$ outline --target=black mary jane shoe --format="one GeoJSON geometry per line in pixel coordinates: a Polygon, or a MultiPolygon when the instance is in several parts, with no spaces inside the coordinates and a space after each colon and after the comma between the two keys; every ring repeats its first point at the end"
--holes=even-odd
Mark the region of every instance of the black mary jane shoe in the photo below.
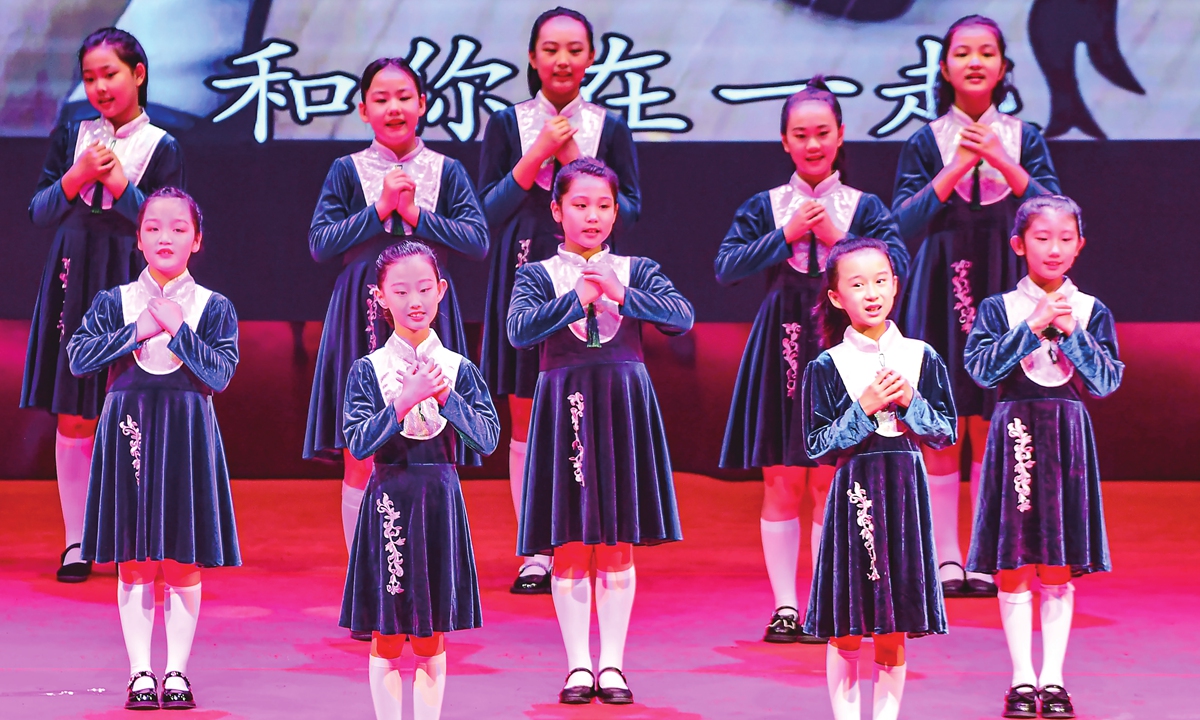
{"type": "Polygon", "coordinates": [[[593,682],[585,686],[569,686],[565,687],[560,691],[559,700],[560,704],[578,705],[589,704],[596,693],[594,688],[595,676],[589,668],[577,668],[570,670],[567,676],[568,681],[572,675],[578,672],[585,672],[593,678],[593,682]]]}
{"type": "Polygon", "coordinates": [[[1041,717],[1049,719],[1060,719],[1075,718],[1075,712],[1069,694],[1061,685],[1048,685],[1041,688],[1038,693],[1041,704],[1041,717]]]}
{"type": "Polygon", "coordinates": [[[72,549],[81,548],[80,543],[75,543],[68,546],[62,553],[60,557],[60,567],[56,573],[56,577],[57,581],[65,583],[81,583],[87,580],[92,571],[92,563],[89,561],[81,561],[68,564],[65,563],[66,556],[72,549]]]}
{"type": "Polygon", "coordinates": [[[970,597],[981,598],[993,598],[997,596],[998,590],[996,585],[993,581],[976,578],[966,578],[966,588],[970,597]]]}
{"type": "Polygon", "coordinates": [[[1002,717],[1009,718],[1037,718],[1037,708],[1038,690],[1031,684],[1020,684],[1009,688],[1005,700],[1005,707],[1002,717]]]}
{"type": "Polygon", "coordinates": [[[605,688],[600,686],[598,680],[604,674],[608,672],[614,672],[620,676],[628,687],[628,682],[622,671],[618,668],[614,667],[607,667],[600,670],[597,676],[595,694],[603,704],[624,705],[633,704],[633,693],[627,688],[605,688]]]}
{"type": "Polygon", "coordinates": [[[150,671],[140,671],[131,676],[128,686],[128,693],[124,709],[140,711],[161,709],[157,691],[157,677],[150,671]],[[135,682],[145,676],[151,679],[153,684],[150,688],[139,690],[134,690],[135,682]]]}
{"type": "Polygon", "coordinates": [[[196,705],[188,677],[177,671],[169,671],[164,676],[163,689],[161,699],[161,707],[165,710],[183,710],[194,709],[196,705]],[[170,689],[166,687],[166,681],[171,678],[180,678],[186,686],[185,690],[170,689]]]}
{"type": "Polygon", "coordinates": [[[953,561],[947,561],[939,564],[939,572],[942,567],[948,566],[953,566],[959,569],[962,574],[962,578],[946,580],[941,582],[944,598],[957,598],[968,597],[970,593],[966,580],[965,571],[960,563],[953,561]]]}
{"type": "Polygon", "coordinates": [[[373,632],[369,630],[363,631],[350,630],[350,636],[352,640],[366,642],[372,641],[373,637],[373,632]]]}
{"type": "Polygon", "coordinates": [[[523,567],[510,588],[510,593],[520,595],[539,595],[551,593],[550,578],[550,571],[539,565],[528,565],[523,567]],[[531,568],[541,569],[542,573],[525,572],[531,568]]]}
{"type": "Polygon", "coordinates": [[[796,608],[789,606],[782,606],[776,609],[766,628],[763,639],[764,642],[778,644],[789,644],[801,641],[803,633],[799,626],[799,612],[796,608]],[[788,610],[792,613],[783,613],[788,610]]]}

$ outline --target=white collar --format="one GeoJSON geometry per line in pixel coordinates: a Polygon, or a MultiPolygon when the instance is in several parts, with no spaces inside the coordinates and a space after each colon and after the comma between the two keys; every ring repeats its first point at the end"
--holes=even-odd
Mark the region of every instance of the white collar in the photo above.
{"type": "Polygon", "coordinates": [[[119,128],[114,128],[113,124],[107,117],[101,116],[100,120],[106,131],[116,138],[121,139],[129,137],[142,128],[150,124],[149,116],[143,111],[137,117],[119,128]]]}
{"type": "Polygon", "coordinates": [[[150,268],[146,267],[139,275],[137,282],[150,298],[164,298],[176,301],[186,296],[195,288],[196,283],[186,268],[183,273],[167,282],[164,286],[160,286],[150,273],[150,268]]]}
{"type": "Polygon", "coordinates": [[[954,122],[961,127],[965,127],[977,122],[990,126],[1001,119],[1001,114],[995,105],[990,105],[977,121],[973,119],[964,111],[956,105],[952,104],[950,110],[947,114],[952,117],[954,122]]]}
{"type": "Polygon", "coordinates": [[[414,159],[425,149],[425,145],[422,139],[418,137],[415,147],[402,158],[397,156],[394,151],[380,143],[377,139],[373,140],[370,147],[373,151],[379,154],[382,158],[391,162],[401,164],[409,162],[414,159]]]}
{"type": "Polygon", "coordinates": [[[561,115],[564,117],[570,118],[576,115],[583,109],[584,102],[580,93],[559,111],[545,96],[540,89],[535,96],[534,100],[539,109],[550,116],[561,115]]]}
{"type": "MultiPolygon", "coordinates": [[[[1027,274],[1017,282],[1017,291],[1037,303],[1049,293],[1039,287],[1027,274]]],[[[1062,285],[1055,291],[1060,294],[1070,303],[1078,289],[1068,277],[1064,277],[1062,285]]]]}
{"type": "Polygon", "coordinates": [[[434,328],[429,328],[429,335],[415,348],[394,331],[386,342],[385,347],[397,357],[407,362],[412,362],[418,359],[433,357],[443,346],[434,328]]]}
{"type": "Polygon", "coordinates": [[[565,244],[560,244],[557,250],[558,257],[571,266],[581,270],[590,265],[611,265],[609,244],[605,243],[600,250],[589,258],[586,258],[579,254],[571,252],[565,248],[565,244]]]}
{"type": "Polygon", "coordinates": [[[814,187],[809,186],[797,173],[793,173],[789,183],[795,188],[795,190],[806,198],[815,199],[829,196],[835,192],[842,184],[840,180],[840,171],[834,171],[831,175],[819,183],[814,187]]]}
{"type": "Polygon", "coordinates": [[[844,333],[844,342],[859,352],[873,354],[886,353],[895,347],[898,342],[905,339],[893,321],[885,320],[886,328],[878,341],[872,339],[856,330],[851,326],[847,327],[844,333]]]}

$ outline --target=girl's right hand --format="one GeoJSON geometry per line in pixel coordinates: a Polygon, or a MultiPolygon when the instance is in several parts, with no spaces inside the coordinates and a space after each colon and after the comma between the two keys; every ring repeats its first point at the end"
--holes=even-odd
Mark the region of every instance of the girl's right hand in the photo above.
{"type": "Polygon", "coordinates": [[[959,144],[952,159],[951,164],[955,169],[972,168],[978,163],[980,158],[978,154],[968,146],[970,143],[965,144],[960,140],[959,144]]]}
{"type": "Polygon", "coordinates": [[[147,307],[141,312],[136,321],[136,340],[141,342],[165,331],[147,307]]]}
{"type": "Polygon", "coordinates": [[[407,371],[401,373],[402,387],[401,391],[393,403],[398,420],[402,423],[406,415],[421,402],[442,392],[447,382],[436,364],[424,360],[412,365],[407,371]]]}
{"type": "Polygon", "coordinates": [[[825,215],[824,207],[819,203],[813,200],[805,200],[783,227],[785,240],[789,244],[793,244],[806,237],[816,224],[820,222],[825,215]]]}
{"type": "Polygon", "coordinates": [[[400,167],[396,167],[386,173],[383,180],[383,186],[379,198],[375,204],[376,211],[381,221],[385,221],[392,213],[396,212],[399,206],[401,192],[405,190],[412,190],[415,186],[412,180],[400,167]]]}
{"type": "Polygon", "coordinates": [[[1026,322],[1032,332],[1036,335],[1043,333],[1054,321],[1059,315],[1072,315],[1072,308],[1061,293],[1054,292],[1048,294],[1041,298],[1026,322]]]}
{"type": "Polygon", "coordinates": [[[574,137],[576,129],[571,127],[567,118],[559,114],[545,121],[545,122],[537,138],[528,153],[541,164],[557,154],[565,143],[574,137]]]}
{"type": "Polygon", "coordinates": [[[117,162],[116,157],[112,150],[97,142],[85,149],[83,153],[76,160],[72,169],[76,169],[84,183],[92,182],[109,173],[117,162]]]}
{"type": "Polygon", "coordinates": [[[859,403],[866,414],[872,416],[901,399],[905,394],[905,382],[902,376],[895,372],[887,369],[881,369],[860,396],[859,403]]]}
{"type": "Polygon", "coordinates": [[[575,290],[582,306],[586,309],[588,305],[592,304],[603,295],[603,288],[595,282],[588,280],[586,276],[581,275],[575,285],[575,290]]]}

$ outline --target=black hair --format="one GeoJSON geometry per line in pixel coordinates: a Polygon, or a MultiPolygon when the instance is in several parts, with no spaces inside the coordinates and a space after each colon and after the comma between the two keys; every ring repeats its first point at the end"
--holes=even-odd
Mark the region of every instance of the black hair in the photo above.
{"type": "MultiPolygon", "coordinates": [[[[836,96],[830,91],[824,75],[819,74],[812,77],[806,84],[805,88],[789,96],[785,102],[781,114],[780,129],[781,135],[786,135],[788,122],[791,110],[800,103],[806,101],[817,101],[826,104],[833,113],[838,128],[843,127],[843,115],[841,106],[836,96]]],[[[832,166],[833,171],[843,171],[845,167],[845,148],[844,144],[838,150],[832,166]]]]}
{"type": "Polygon", "coordinates": [[[81,73],[84,58],[89,51],[102,45],[110,46],[120,61],[133,71],[139,63],[143,65],[146,75],[138,91],[138,103],[144,109],[147,105],[149,76],[147,55],[139,42],[132,34],[114,27],[105,27],[94,32],[86,37],[78,53],[78,60],[81,73]]]}
{"type": "MultiPolygon", "coordinates": [[[[434,250],[428,245],[422,242],[414,240],[404,240],[387,247],[380,254],[375,262],[377,286],[382,293],[384,280],[387,271],[391,266],[406,258],[415,257],[424,257],[433,268],[436,279],[440,282],[442,278],[437,256],[434,250]]],[[[390,327],[395,328],[395,321],[387,307],[380,301],[379,306],[386,321],[390,327]]]]}
{"type": "Polygon", "coordinates": [[[361,99],[365,102],[367,93],[374,78],[379,72],[388,67],[396,67],[410,77],[414,82],[418,95],[425,96],[424,81],[420,74],[413,69],[405,59],[396,57],[381,57],[368,64],[362,73],[359,86],[361,99]]]}
{"type": "Polygon", "coordinates": [[[1018,209],[1015,218],[1012,235],[1023,238],[1034,218],[1048,210],[1052,210],[1073,215],[1076,222],[1078,235],[1083,236],[1084,227],[1080,208],[1077,203],[1068,197],[1060,195],[1043,195],[1026,200],[1018,209]]]}
{"type": "MultiPolygon", "coordinates": [[[[544,24],[555,17],[566,17],[576,20],[585,27],[589,51],[594,51],[594,37],[593,28],[589,20],[581,12],[559,6],[544,12],[535,19],[531,33],[528,50],[531,54],[535,53],[538,37],[544,24]]],[[[542,89],[542,83],[535,67],[530,63],[527,67],[527,81],[531,96],[535,96],[542,89]]]]}
{"type": "Polygon", "coordinates": [[[894,276],[895,268],[886,244],[881,240],[870,238],[853,238],[840,241],[833,246],[826,261],[824,286],[821,290],[817,302],[812,311],[813,317],[817,324],[826,347],[833,347],[842,341],[846,328],[852,324],[846,311],[834,306],[829,296],[829,291],[836,291],[839,279],[838,270],[839,261],[845,256],[866,250],[877,250],[886,258],[894,276]]]}
{"type": "Polygon", "coordinates": [[[198,204],[192,196],[180,188],[168,186],[158,189],[145,199],[140,207],[137,219],[137,224],[139,231],[147,209],[151,201],[157,199],[181,199],[187,204],[195,229],[197,236],[202,234],[202,225],[203,219],[202,212],[198,204]]]}
{"type": "Polygon", "coordinates": [[[992,104],[999,107],[1014,87],[1012,77],[1015,64],[1006,54],[1006,41],[998,24],[992,19],[977,14],[963,17],[953,23],[942,40],[942,48],[939,60],[939,69],[935,81],[935,93],[937,101],[937,113],[939,117],[949,111],[955,100],[955,91],[952,85],[943,75],[941,70],[946,64],[954,34],[960,29],[971,26],[980,26],[988,28],[995,35],[1004,66],[1001,77],[992,93],[992,104]]]}
{"type": "Polygon", "coordinates": [[[584,176],[593,176],[604,180],[609,184],[615,202],[618,198],[619,186],[619,180],[615,172],[601,160],[584,156],[569,163],[559,171],[554,182],[553,193],[554,201],[560,205],[570,186],[578,178],[584,176]]]}

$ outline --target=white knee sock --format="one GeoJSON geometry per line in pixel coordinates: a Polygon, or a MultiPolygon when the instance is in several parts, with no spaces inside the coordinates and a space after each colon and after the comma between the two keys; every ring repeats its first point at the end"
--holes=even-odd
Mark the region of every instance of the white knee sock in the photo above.
{"type": "Polygon", "coordinates": [[[767,572],[774,596],[775,608],[785,606],[799,608],[796,586],[796,579],[800,541],[800,522],[798,518],[780,521],[771,521],[760,518],[760,529],[767,572]]]}
{"type": "MultiPolygon", "coordinates": [[[[151,670],[151,642],[155,613],[154,582],[130,584],[117,580],[117,602],[122,631],[130,662],[130,674],[151,670]]],[[[149,689],[153,683],[147,678],[142,678],[135,685],[135,689],[149,689]]]]}
{"type": "MultiPolygon", "coordinates": [[[[524,441],[510,440],[509,447],[509,467],[510,491],[519,527],[523,510],[523,500],[524,474],[528,443],[524,441]]],[[[548,572],[552,564],[552,558],[547,555],[536,555],[523,559],[522,571],[533,566],[539,567],[548,572]]]]}
{"type": "Polygon", "coordinates": [[[357,489],[343,482],[341,490],[341,505],[342,523],[347,551],[350,554],[356,533],[358,518],[365,493],[365,489],[357,489]]]}
{"type": "Polygon", "coordinates": [[[1028,591],[1016,593],[1008,593],[1000,591],[998,595],[1002,625],[1004,630],[1013,666],[1012,686],[1023,684],[1033,685],[1037,682],[1032,663],[1032,593],[1028,591]]]}
{"type": "Polygon", "coordinates": [[[860,720],[859,670],[858,665],[860,650],[848,651],[838,649],[831,642],[827,647],[826,659],[827,683],[833,711],[834,720],[860,720]]]}
{"type": "Polygon", "coordinates": [[[823,532],[823,524],[813,522],[811,528],[810,534],[812,567],[814,578],[819,560],[819,555],[821,539],[823,532]]]}
{"type": "Polygon", "coordinates": [[[875,662],[873,673],[873,720],[898,720],[906,676],[906,664],[895,666],[888,666],[875,662]]]}
{"type": "Polygon", "coordinates": [[[416,656],[416,662],[413,688],[414,720],[438,720],[441,714],[446,682],[446,655],[444,651],[440,654],[430,657],[416,656]]]}
{"type": "MultiPolygon", "coordinates": [[[[960,481],[960,474],[956,472],[948,475],[928,475],[928,482],[930,497],[930,506],[938,563],[955,562],[961,565],[963,561],[958,535],[958,517],[960,481]]],[[[961,571],[953,567],[944,567],[939,570],[939,579],[943,581],[962,578],[961,571]]]]}
{"type": "MultiPolygon", "coordinates": [[[[573,579],[552,574],[551,580],[552,598],[563,639],[567,657],[568,669],[585,668],[592,669],[589,641],[592,587],[591,577],[573,579]]],[[[590,682],[583,673],[577,673],[571,680],[571,684],[586,684],[590,682]]]]}
{"type": "MultiPolygon", "coordinates": [[[[82,538],[91,463],[94,445],[94,435],[83,438],[69,438],[56,431],[55,455],[59,495],[65,530],[65,546],[80,543],[82,538]]],[[[80,561],[80,551],[77,547],[68,552],[65,559],[67,564],[80,561]]]]}
{"type": "MultiPolygon", "coordinates": [[[[636,569],[632,566],[625,571],[596,571],[596,602],[600,641],[599,670],[610,667],[623,669],[624,648],[636,590],[636,569]]],[[[617,673],[606,673],[597,679],[604,688],[627,687],[617,673]]]]}
{"type": "Polygon", "coordinates": [[[390,659],[378,657],[372,654],[369,658],[369,683],[376,720],[402,720],[403,683],[400,669],[401,658],[390,659]]]}
{"type": "Polygon", "coordinates": [[[1038,682],[1040,687],[1053,684],[1063,686],[1063,667],[1072,623],[1074,604],[1074,588],[1071,582],[1061,585],[1043,585],[1041,589],[1041,619],[1043,650],[1042,670],[1038,682]]]}
{"type": "MultiPolygon", "coordinates": [[[[185,675],[200,611],[201,599],[201,582],[184,588],[166,584],[164,595],[164,613],[167,642],[167,655],[166,672],[177,671],[185,675]]],[[[171,678],[164,682],[164,687],[182,690],[188,689],[181,679],[171,678]]]]}
{"type": "MultiPolygon", "coordinates": [[[[971,521],[973,526],[975,512],[978,506],[978,502],[982,468],[982,464],[973,462],[970,467],[970,480],[969,484],[971,501],[971,521]]],[[[989,582],[994,582],[993,576],[977,572],[967,572],[967,578],[982,580],[989,582]]]]}

